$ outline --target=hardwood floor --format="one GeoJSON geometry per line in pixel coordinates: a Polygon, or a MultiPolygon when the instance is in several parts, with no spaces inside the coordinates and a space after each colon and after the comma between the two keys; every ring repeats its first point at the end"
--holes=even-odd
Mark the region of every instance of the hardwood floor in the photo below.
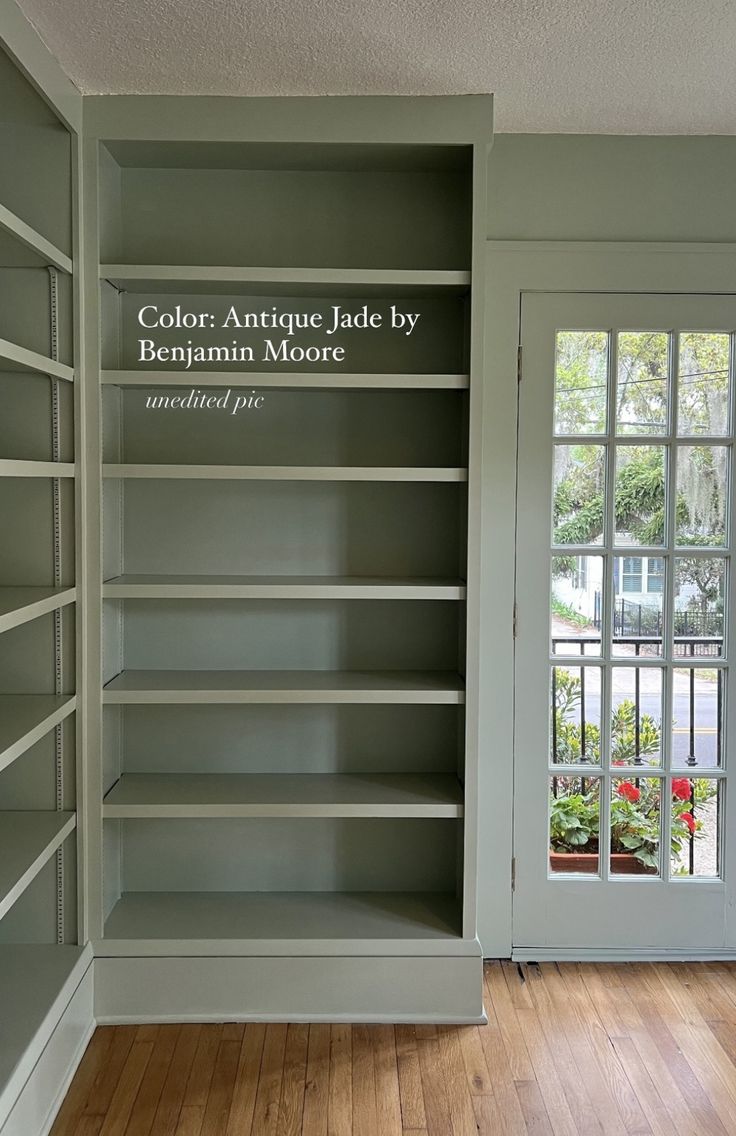
{"type": "Polygon", "coordinates": [[[482,1027],[242,1024],[101,1027],[95,1033],[52,1130],[52,1136],[407,1136],[526,1136],[734,1136],[736,1132],[736,964],[521,965],[493,962],[485,966],[487,1025],[482,1027]]]}

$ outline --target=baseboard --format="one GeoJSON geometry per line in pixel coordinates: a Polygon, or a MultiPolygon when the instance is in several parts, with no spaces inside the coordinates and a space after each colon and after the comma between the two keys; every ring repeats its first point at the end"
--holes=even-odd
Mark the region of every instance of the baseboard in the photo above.
{"type": "Polygon", "coordinates": [[[538,948],[530,947],[517,947],[512,950],[511,961],[526,962],[675,962],[703,962],[736,961],[736,950],[723,948],[713,949],[661,948],[556,948],[547,946],[538,948]]]}
{"type": "Polygon", "coordinates": [[[480,957],[263,957],[183,957],[96,958],[95,963],[95,1017],[100,1024],[190,1021],[272,1021],[381,1022],[478,1024],[484,1020],[482,997],[482,961],[480,957]]]}
{"type": "Polygon", "coordinates": [[[0,1136],[48,1136],[75,1072],[83,1056],[96,1025],[93,1015],[93,997],[94,989],[93,964],[89,966],[58,1021],[0,1130],[0,1136]]]}

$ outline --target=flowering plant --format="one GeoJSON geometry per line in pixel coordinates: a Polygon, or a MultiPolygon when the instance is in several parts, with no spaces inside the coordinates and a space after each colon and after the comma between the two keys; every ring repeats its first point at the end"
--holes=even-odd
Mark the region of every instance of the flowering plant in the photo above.
{"type": "MultiPolygon", "coordinates": [[[[657,868],[659,861],[658,853],[660,837],[661,780],[653,777],[623,777],[613,781],[610,821],[612,853],[627,853],[634,856],[644,867],[657,868]]],[[[556,852],[597,852],[599,847],[600,783],[599,778],[557,777],[557,795],[551,797],[550,834],[551,849],[556,852]]],[[[673,778],[671,785],[672,807],[671,852],[674,860],[681,857],[691,837],[700,834],[703,822],[694,815],[694,809],[712,798],[716,791],[715,781],[702,778],[673,778]]]]}

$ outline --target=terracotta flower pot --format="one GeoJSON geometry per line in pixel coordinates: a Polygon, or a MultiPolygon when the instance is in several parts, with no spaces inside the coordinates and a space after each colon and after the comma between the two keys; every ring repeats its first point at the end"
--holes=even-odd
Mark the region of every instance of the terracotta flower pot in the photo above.
{"type": "MultiPolygon", "coordinates": [[[[554,873],[573,873],[598,874],[598,853],[568,852],[550,851],[549,857],[550,863],[550,870],[554,873]]],[[[657,869],[643,865],[632,853],[614,853],[611,855],[610,874],[641,875],[657,875],[657,869]]]]}

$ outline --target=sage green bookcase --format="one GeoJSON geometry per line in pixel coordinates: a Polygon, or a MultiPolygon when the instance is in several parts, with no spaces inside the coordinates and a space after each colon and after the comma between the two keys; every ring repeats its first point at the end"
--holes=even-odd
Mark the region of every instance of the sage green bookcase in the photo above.
{"type": "Polygon", "coordinates": [[[5,1133],[32,1133],[47,1104],[43,1092],[22,1096],[29,1074],[44,1056],[53,1030],[91,962],[91,949],[79,945],[77,918],[77,775],[75,445],[76,380],[74,343],[73,218],[73,136],[7,53],[0,48],[0,539],[0,1129],[5,1133]]]}
{"type": "Polygon", "coordinates": [[[89,926],[95,949],[98,1016],[108,1021],[219,1017],[479,1020],[483,965],[475,930],[477,647],[477,447],[484,187],[491,126],[490,99],[187,99],[107,97],[85,99],[85,315],[90,373],[100,372],[98,392],[87,407],[100,421],[102,490],[86,500],[86,524],[100,535],[99,580],[90,580],[90,611],[97,611],[100,656],[88,679],[90,738],[103,755],[89,782],[89,926]],[[291,345],[331,342],[346,349],[343,362],[264,362],[258,352],[265,336],[281,342],[283,332],[225,332],[219,326],[228,310],[308,313],[337,306],[353,314],[366,304],[389,320],[391,305],[420,316],[413,335],[382,329],[294,333],[291,345]],[[168,348],[238,341],[256,346],[256,362],[185,366],[140,362],[141,336],[168,348]],[[148,400],[192,391],[263,396],[262,408],[240,411],[152,409],[148,400]],[[208,312],[215,327],[143,330],[137,314],[146,306],[146,322],[165,312],[208,312]]]}

